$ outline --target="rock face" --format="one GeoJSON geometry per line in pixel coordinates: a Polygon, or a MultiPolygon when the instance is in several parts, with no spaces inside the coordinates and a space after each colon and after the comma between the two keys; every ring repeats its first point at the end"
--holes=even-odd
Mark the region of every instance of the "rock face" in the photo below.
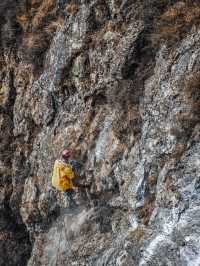
{"type": "Polygon", "coordinates": [[[198,1],[115,1],[60,1],[48,0],[12,1],[2,0],[0,6],[1,29],[0,34],[0,141],[0,265],[53,265],[114,265],[121,266],[130,265],[193,266],[200,265],[200,120],[200,70],[199,66],[200,54],[200,32],[199,28],[200,8],[198,1]],[[76,191],[76,199],[80,206],[75,209],[67,208],[63,194],[51,189],[51,174],[54,161],[65,147],[70,147],[74,152],[74,158],[81,163],[82,183],[86,186],[76,191]]]}

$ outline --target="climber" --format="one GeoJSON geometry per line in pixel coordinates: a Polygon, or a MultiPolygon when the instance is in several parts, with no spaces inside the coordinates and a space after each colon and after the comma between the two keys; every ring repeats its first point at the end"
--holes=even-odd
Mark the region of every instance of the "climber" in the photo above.
{"type": "Polygon", "coordinates": [[[68,149],[64,149],[66,150],[63,150],[62,155],[60,160],[56,160],[54,165],[52,179],[52,186],[57,189],[64,192],[64,194],[69,203],[70,206],[75,206],[77,205],[73,197],[74,193],[75,194],[73,181],[77,178],[75,166],[76,161],[70,161],[70,159],[72,155],[72,151],[68,149]]]}

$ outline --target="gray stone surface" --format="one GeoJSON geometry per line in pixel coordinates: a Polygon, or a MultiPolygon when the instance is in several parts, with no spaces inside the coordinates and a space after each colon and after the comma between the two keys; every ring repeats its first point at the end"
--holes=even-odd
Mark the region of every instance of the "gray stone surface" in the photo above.
{"type": "Polygon", "coordinates": [[[26,1],[19,2],[3,1],[0,7],[1,20],[0,111],[0,265],[25,265],[34,266],[57,265],[124,266],[128,265],[195,266],[200,265],[200,195],[200,133],[199,92],[200,80],[199,67],[200,49],[200,33],[197,27],[193,27],[179,40],[173,46],[166,42],[156,46],[152,39],[155,33],[157,24],[162,13],[169,8],[169,1],[153,1],[80,1],[75,4],[63,1],[62,6],[53,1],[30,1],[30,6],[26,6],[26,1]],[[74,150],[74,158],[81,162],[82,183],[87,184],[87,189],[77,190],[76,197],[79,207],[75,209],[68,208],[63,194],[51,188],[51,174],[54,161],[65,146],[74,150]]]}

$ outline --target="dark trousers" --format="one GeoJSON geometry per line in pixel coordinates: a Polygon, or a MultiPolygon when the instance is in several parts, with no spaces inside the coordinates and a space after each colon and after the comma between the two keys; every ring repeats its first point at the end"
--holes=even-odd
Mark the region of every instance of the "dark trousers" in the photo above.
{"type": "Polygon", "coordinates": [[[69,188],[71,189],[67,189],[64,193],[65,197],[70,201],[74,201],[73,194],[74,196],[75,190],[74,192],[73,188],[69,188]]]}
{"type": "Polygon", "coordinates": [[[59,9],[63,9],[65,4],[66,0],[58,0],[57,3],[59,9]]]}

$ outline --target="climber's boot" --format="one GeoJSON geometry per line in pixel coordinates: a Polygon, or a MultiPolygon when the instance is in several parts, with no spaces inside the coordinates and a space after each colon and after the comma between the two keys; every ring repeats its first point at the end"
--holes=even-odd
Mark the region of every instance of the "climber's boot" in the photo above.
{"type": "Polygon", "coordinates": [[[69,203],[69,208],[74,208],[78,207],[78,205],[74,199],[71,199],[69,203]]]}

